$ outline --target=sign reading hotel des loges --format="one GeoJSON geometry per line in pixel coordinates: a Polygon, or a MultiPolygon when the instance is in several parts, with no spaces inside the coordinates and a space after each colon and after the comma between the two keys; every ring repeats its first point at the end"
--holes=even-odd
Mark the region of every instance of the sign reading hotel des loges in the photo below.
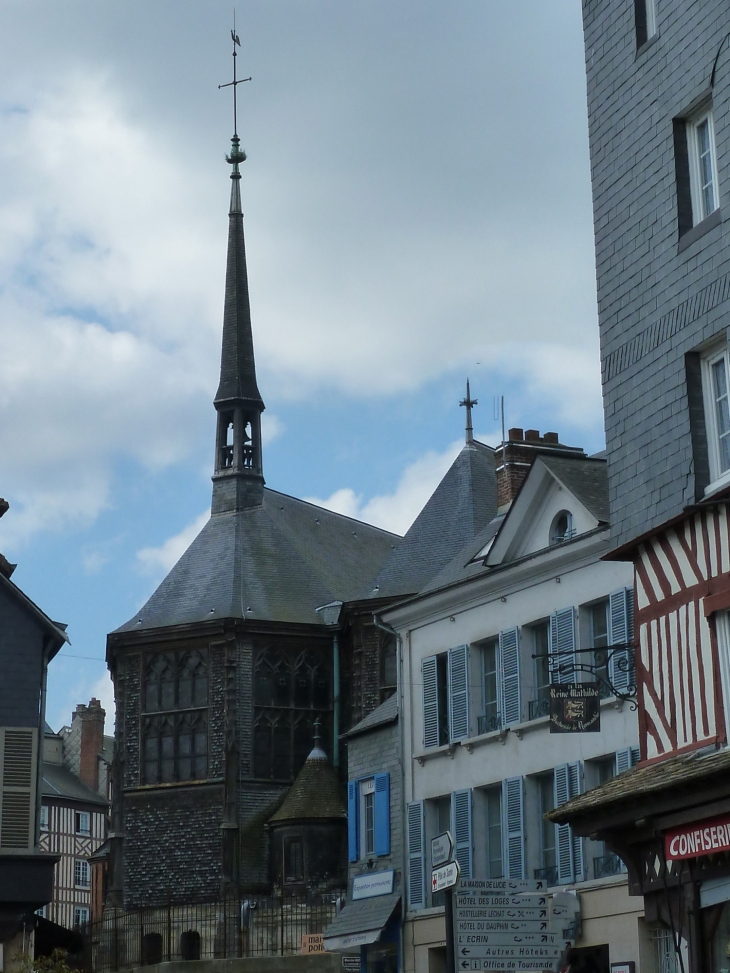
{"type": "Polygon", "coordinates": [[[550,733],[600,732],[600,699],[598,683],[565,683],[550,685],[550,733]]]}
{"type": "Polygon", "coordinates": [[[721,816],[671,830],[665,833],[665,854],[667,859],[679,860],[712,854],[719,851],[730,851],[730,813],[721,816]]]}

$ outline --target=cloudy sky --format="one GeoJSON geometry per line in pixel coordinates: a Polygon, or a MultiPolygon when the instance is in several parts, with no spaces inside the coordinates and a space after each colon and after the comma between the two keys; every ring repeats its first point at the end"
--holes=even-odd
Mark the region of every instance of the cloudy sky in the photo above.
{"type": "MultiPolygon", "coordinates": [[[[460,446],[464,416],[458,406],[468,374],[476,397],[475,432],[488,443],[498,440],[493,398],[504,395],[507,424],[559,431],[562,440],[595,452],[603,447],[580,2],[573,0],[246,0],[237,9],[241,73],[254,79],[240,90],[239,130],[248,155],[242,184],[259,384],[266,402],[264,470],[270,487],[318,501],[396,531],[405,531],[460,446]]],[[[106,633],[134,614],[205,521],[209,507],[229,188],[225,155],[232,128],[231,93],[217,88],[230,77],[231,3],[217,0],[63,0],[3,0],[0,13],[0,492],[12,505],[0,524],[0,548],[18,567],[13,579],[53,617],[68,623],[71,643],[52,665],[47,716],[54,727],[68,721],[73,706],[95,694],[110,699],[103,660],[106,633]]]]}

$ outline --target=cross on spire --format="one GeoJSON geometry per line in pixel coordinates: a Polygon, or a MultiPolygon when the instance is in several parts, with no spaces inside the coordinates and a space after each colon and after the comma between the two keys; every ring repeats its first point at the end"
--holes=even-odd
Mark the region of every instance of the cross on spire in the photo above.
{"type": "Polygon", "coordinates": [[[472,416],[472,408],[478,404],[478,400],[472,400],[470,394],[470,387],[469,380],[467,377],[466,392],[466,397],[459,403],[460,407],[466,407],[466,444],[470,443],[474,441],[473,437],[472,416]]]}
{"type": "Polygon", "coordinates": [[[233,147],[231,155],[228,159],[229,163],[234,165],[236,172],[238,162],[245,160],[245,152],[240,151],[238,147],[240,141],[237,132],[237,85],[252,80],[251,77],[241,79],[237,79],[236,61],[237,55],[236,47],[240,45],[240,41],[235,29],[235,10],[234,13],[234,23],[231,32],[231,37],[233,44],[232,56],[233,58],[233,81],[218,86],[219,90],[226,87],[233,87],[233,104],[234,126],[234,134],[232,139],[233,147]]]}

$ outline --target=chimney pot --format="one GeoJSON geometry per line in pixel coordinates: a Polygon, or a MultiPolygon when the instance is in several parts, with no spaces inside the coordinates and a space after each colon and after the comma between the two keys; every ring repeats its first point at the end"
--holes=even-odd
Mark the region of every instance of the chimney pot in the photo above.
{"type": "Polygon", "coordinates": [[[523,440],[523,429],[520,427],[514,427],[508,430],[508,438],[510,442],[517,442],[523,440]]]}
{"type": "Polygon", "coordinates": [[[80,758],[79,777],[82,782],[93,791],[99,791],[99,762],[98,758],[103,748],[103,741],[105,712],[98,699],[92,698],[87,706],[79,703],[75,714],[81,721],[80,758]]]}
{"type": "Polygon", "coordinates": [[[529,429],[525,431],[524,436],[525,441],[539,441],[540,437],[539,435],[539,431],[534,429],[529,429]]]}
{"type": "Polygon", "coordinates": [[[544,439],[544,442],[557,445],[559,442],[559,438],[557,432],[545,432],[543,439],[544,439]]]}

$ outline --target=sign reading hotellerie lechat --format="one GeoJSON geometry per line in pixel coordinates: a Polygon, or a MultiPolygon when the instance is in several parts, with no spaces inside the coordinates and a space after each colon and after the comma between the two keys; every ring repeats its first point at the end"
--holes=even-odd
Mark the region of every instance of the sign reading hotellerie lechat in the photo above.
{"type": "Polygon", "coordinates": [[[514,973],[556,971],[566,945],[560,933],[552,931],[550,925],[550,904],[544,881],[497,879],[493,880],[461,880],[455,889],[454,902],[454,948],[457,971],[510,971],[514,973]]]}

